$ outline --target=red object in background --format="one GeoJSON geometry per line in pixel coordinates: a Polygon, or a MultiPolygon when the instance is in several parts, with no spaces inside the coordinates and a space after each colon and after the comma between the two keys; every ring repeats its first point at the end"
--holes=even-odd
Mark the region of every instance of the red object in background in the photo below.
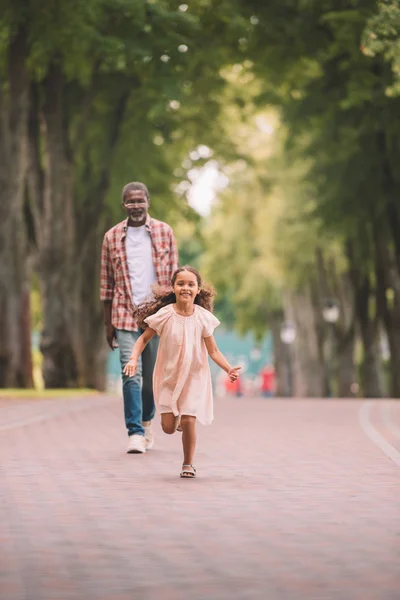
{"type": "Polygon", "coordinates": [[[235,394],[239,394],[242,392],[242,388],[240,378],[233,382],[230,381],[229,377],[228,376],[225,380],[225,390],[229,393],[235,394]]]}
{"type": "Polygon", "coordinates": [[[260,373],[261,381],[261,392],[274,392],[275,390],[276,375],[275,370],[270,364],[263,368],[260,373]]]}

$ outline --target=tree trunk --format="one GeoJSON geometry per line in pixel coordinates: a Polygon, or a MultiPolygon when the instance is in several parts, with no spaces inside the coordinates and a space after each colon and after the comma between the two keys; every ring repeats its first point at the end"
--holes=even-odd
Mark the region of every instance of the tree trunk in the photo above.
{"type": "Polygon", "coordinates": [[[382,166],[382,187],[386,203],[386,222],[379,223],[374,220],[374,236],[376,256],[376,274],[380,296],[379,299],[389,342],[391,358],[390,357],[391,395],[396,398],[400,397],[400,217],[398,197],[398,189],[396,171],[397,164],[393,160],[393,154],[390,136],[387,132],[391,131],[392,123],[387,119],[386,126],[377,131],[377,144],[382,166]],[[391,291],[393,297],[391,303],[386,294],[391,291]],[[391,233],[392,245],[387,243],[391,233]]]}
{"type": "Polygon", "coordinates": [[[324,368],[321,364],[319,347],[317,335],[317,325],[315,312],[310,291],[309,290],[302,294],[288,294],[285,310],[288,319],[294,322],[297,334],[293,347],[294,367],[293,371],[294,389],[294,395],[298,397],[322,397],[324,394],[324,368]]]}
{"type": "Polygon", "coordinates": [[[81,311],[78,320],[85,357],[82,374],[86,387],[105,390],[106,386],[106,361],[109,349],[105,340],[104,327],[103,308],[99,298],[99,289],[101,244],[104,230],[97,224],[88,230],[82,250],[80,274],[81,311]]]}
{"type": "Polygon", "coordinates": [[[391,366],[390,376],[391,381],[390,390],[391,396],[394,398],[400,398],[400,332],[400,328],[397,324],[396,328],[392,327],[390,332],[390,336],[388,333],[389,344],[391,356],[390,364],[391,366]]]}
{"type": "Polygon", "coordinates": [[[290,396],[289,382],[290,374],[288,370],[288,362],[291,358],[289,354],[288,347],[284,344],[282,342],[280,335],[281,328],[283,320],[283,314],[280,314],[271,316],[267,314],[266,319],[270,327],[273,339],[274,357],[274,364],[276,376],[276,396],[281,397],[286,397],[290,396]]]}
{"type": "Polygon", "coordinates": [[[377,319],[371,319],[369,315],[370,285],[369,276],[365,275],[356,295],[357,312],[364,355],[361,367],[361,376],[362,388],[364,397],[371,398],[384,397],[382,370],[378,341],[378,324],[377,319]]]}
{"type": "Polygon", "coordinates": [[[76,283],[80,264],[76,259],[75,219],[73,201],[72,166],[68,151],[68,134],[65,120],[64,101],[64,82],[60,67],[52,65],[43,86],[44,100],[41,109],[37,101],[30,125],[32,157],[31,189],[38,251],[38,268],[41,290],[43,317],[43,327],[40,347],[43,354],[43,376],[46,387],[79,387],[83,382],[80,376],[82,358],[82,352],[77,324],[80,306],[76,283]],[[43,150],[39,151],[41,143],[43,150]]]}
{"type": "Polygon", "coordinates": [[[29,312],[29,294],[28,249],[24,215],[24,202],[25,178],[27,166],[28,77],[26,71],[26,33],[21,30],[10,42],[7,60],[8,82],[0,86],[0,276],[0,387],[33,387],[31,352],[29,312]]]}
{"type": "Polygon", "coordinates": [[[364,398],[378,398],[384,396],[383,390],[382,371],[380,364],[379,351],[377,343],[376,328],[373,323],[363,321],[360,325],[360,330],[364,353],[363,361],[361,367],[361,381],[364,398]]]}
{"type": "Polygon", "coordinates": [[[349,397],[353,396],[352,387],[353,383],[357,380],[354,356],[355,336],[354,296],[350,279],[350,274],[346,271],[338,274],[335,261],[332,257],[326,262],[322,248],[318,247],[316,252],[317,282],[313,289],[314,306],[318,315],[317,324],[317,332],[319,340],[321,360],[325,368],[325,395],[335,395],[339,397],[349,397]],[[339,309],[338,322],[330,324],[324,322],[322,315],[325,303],[329,300],[335,301],[339,309]]]}
{"type": "Polygon", "coordinates": [[[114,106],[112,116],[105,125],[104,150],[103,162],[100,173],[92,171],[90,157],[85,160],[85,174],[80,176],[90,183],[86,186],[87,194],[78,204],[77,235],[77,250],[80,260],[79,276],[76,281],[79,285],[80,303],[80,314],[77,316],[82,346],[84,350],[84,361],[82,365],[82,376],[86,386],[102,390],[106,389],[106,361],[109,350],[105,340],[103,312],[103,307],[99,299],[101,246],[104,233],[112,224],[106,216],[99,219],[99,215],[104,215],[104,209],[107,193],[109,188],[112,159],[112,154],[119,139],[121,126],[124,120],[127,103],[133,86],[126,83],[120,87],[117,101],[114,106]]]}
{"type": "Polygon", "coordinates": [[[353,397],[355,393],[353,385],[357,382],[355,359],[355,348],[356,334],[354,308],[354,295],[349,274],[347,271],[337,276],[335,265],[333,265],[333,286],[335,295],[339,302],[340,310],[340,317],[334,329],[336,341],[335,346],[335,351],[337,367],[337,396],[341,398],[348,398],[353,397]]]}
{"type": "Polygon", "coordinates": [[[354,385],[357,381],[356,371],[354,359],[355,343],[355,329],[353,326],[347,333],[347,335],[340,340],[337,353],[338,369],[338,397],[343,398],[351,398],[356,394],[354,385]]]}
{"type": "Polygon", "coordinates": [[[360,244],[364,247],[362,270],[355,254],[355,245],[349,240],[346,245],[347,255],[350,267],[349,274],[354,292],[355,317],[359,327],[359,331],[363,347],[363,361],[361,365],[361,383],[363,396],[367,397],[376,398],[384,396],[382,365],[378,343],[378,336],[380,312],[379,298],[377,292],[371,288],[370,274],[365,265],[366,261],[371,255],[371,240],[367,232],[363,231],[364,237],[360,244]],[[370,314],[370,299],[375,299],[376,308],[374,316],[370,314]]]}
{"type": "Polygon", "coordinates": [[[397,267],[395,258],[391,253],[386,243],[382,238],[380,231],[377,230],[375,238],[376,246],[376,275],[378,299],[389,343],[390,353],[390,392],[392,397],[400,398],[400,277],[397,267]],[[388,298],[388,292],[391,292],[392,299],[388,298]]]}

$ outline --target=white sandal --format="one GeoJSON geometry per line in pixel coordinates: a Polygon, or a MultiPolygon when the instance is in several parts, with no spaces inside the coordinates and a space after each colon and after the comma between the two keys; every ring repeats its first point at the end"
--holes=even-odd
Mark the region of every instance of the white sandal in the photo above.
{"type": "Polygon", "coordinates": [[[196,471],[195,467],[191,464],[183,464],[182,466],[182,470],[180,474],[181,479],[182,478],[195,478],[196,476],[196,471]],[[191,470],[187,469],[189,467],[191,470]]]}

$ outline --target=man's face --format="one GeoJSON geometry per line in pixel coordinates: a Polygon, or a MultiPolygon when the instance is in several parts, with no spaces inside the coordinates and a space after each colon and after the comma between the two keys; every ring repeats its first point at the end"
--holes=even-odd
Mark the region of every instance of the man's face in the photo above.
{"type": "Polygon", "coordinates": [[[132,226],[140,226],[145,224],[147,216],[149,205],[149,201],[146,194],[143,190],[131,190],[126,193],[123,203],[124,208],[129,218],[129,224],[132,226]]]}

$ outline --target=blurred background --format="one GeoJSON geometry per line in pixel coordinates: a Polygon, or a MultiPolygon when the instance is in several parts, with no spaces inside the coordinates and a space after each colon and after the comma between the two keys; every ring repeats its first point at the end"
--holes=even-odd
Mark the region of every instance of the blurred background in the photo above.
{"type": "Polygon", "coordinates": [[[105,231],[123,218],[120,193],[124,184],[137,179],[146,183],[151,193],[151,215],[172,224],[179,244],[181,264],[193,264],[217,290],[216,314],[223,324],[215,337],[223,353],[244,367],[240,383],[230,388],[222,372],[212,369],[217,394],[314,397],[400,397],[400,10],[398,1],[378,1],[198,0],[186,4],[169,0],[18,0],[0,6],[0,388],[87,388],[116,390],[119,386],[118,356],[107,351],[99,292],[100,248],[105,231]]]}

